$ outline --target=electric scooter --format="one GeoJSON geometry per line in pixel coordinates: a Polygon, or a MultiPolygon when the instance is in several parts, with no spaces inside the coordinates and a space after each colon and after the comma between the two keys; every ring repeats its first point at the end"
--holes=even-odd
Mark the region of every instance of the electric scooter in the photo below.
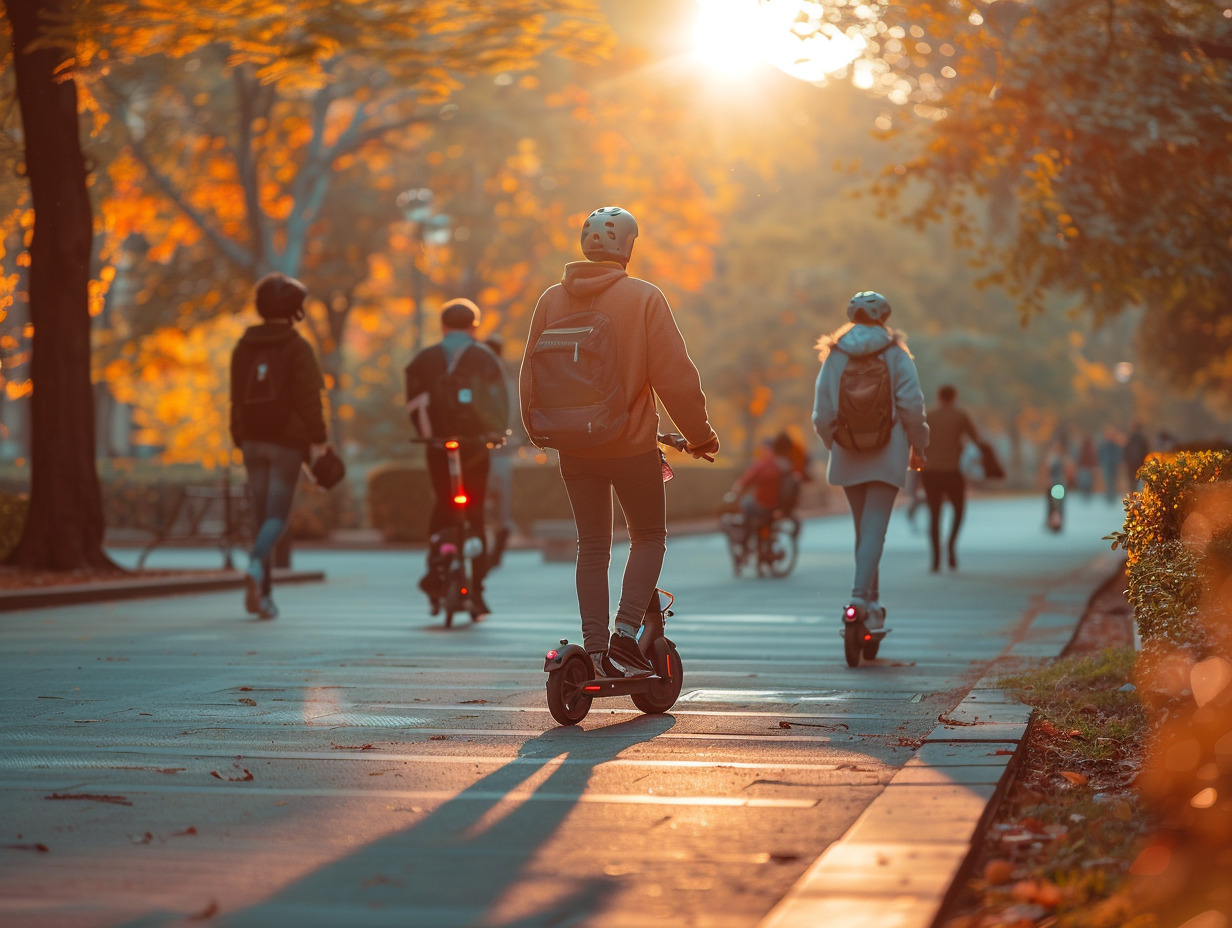
{"type": "Polygon", "coordinates": [[[847,665],[853,668],[858,666],[862,657],[866,660],[876,659],[881,642],[890,630],[886,628],[870,629],[866,628],[867,606],[850,604],[843,609],[843,626],[840,633],[844,641],[844,654],[847,665]]]}
{"type": "MultiPolygon", "coordinates": [[[[472,621],[478,621],[485,613],[480,607],[476,589],[474,561],[485,552],[485,541],[471,531],[467,515],[469,496],[463,484],[460,441],[456,438],[412,438],[410,442],[444,449],[447,456],[451,495],[452,524],[443,530],[438,549],[430,557],[430,569],[435,570],[443,581],[444,593],[438,597],[429,595],[430,615],[444,614],[444,627],[450,628],[456,612],[469,612],[472,621]]],[[[499,447],[504,441],[503,437],[485,439],[489,448],[499,447]]]]}
{"type": "MultiPolygon", "coordinates": [[[[681,691],[683,680],[682,662],[675,644],[665,634],[666,618],[673,615],[671,609],[674,599],[671,593],[656,588],[647,607],[637,636],[638,648],[653,667],[655,671],[620,675],[608,661],[604,661],[603,676],[597,676],[593,661],[582,645],[563,639],[545,655],[544,670],[548,675],[546,686],[547,703],[552,716],[561,725],[576,725],[586,717],[594,699],[628,695],[640,711],[651,715],[666,712],[674,705],[681,691]]],[[[659,434],[658,441],[683,452],[688,444],[680,435],[659,434]]],[[[672,474],[664,459],[664,479],[670,479],[672,474]]],[[[714,461],[710,455],[700,455],[707,460],[714,461]]]]}
{"type": "Polygon", "coordinates": [[[1064,519],[1064,502],[1066,494],[1066,488],[1064,484],[1058,483],[1050,487],[1047,498],[1047,508],[1046,525],[1049,530],[1055,533],[1062,532],[1064,519]]]}

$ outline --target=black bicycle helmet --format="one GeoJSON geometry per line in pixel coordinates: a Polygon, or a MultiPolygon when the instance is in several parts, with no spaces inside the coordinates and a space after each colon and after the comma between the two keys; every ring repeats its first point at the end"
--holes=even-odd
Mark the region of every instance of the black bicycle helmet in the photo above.
{"type": "Polygon", "coordinates": [[[276,272],[265,275],[257,284],[255,290],[255,302],[258,313],[264,319],[290,319],[296,322],[304,317],[304,302],[308,292],[306,287],[299,281],[284,274],[276,272]]]}
{"type": "Polygon", "coordinates": [[[624,264],[630,259],[634,242],[638,234],[638,223],[631,213],[619,207],[604,207],[593,211],[583,224],[581,235],[581,248],[587,258],[594,261],[614,260],[624,264]]]}
{"type": "Polygon", "coordinates": [[[874,291],[860,291],[853,296],[849,302],[847,312],[849,320],[855,321],[857,312],[862,312],[871,322],[882,325],[891,314],[892,310],[890,305],[884,296],[874,291]]]}

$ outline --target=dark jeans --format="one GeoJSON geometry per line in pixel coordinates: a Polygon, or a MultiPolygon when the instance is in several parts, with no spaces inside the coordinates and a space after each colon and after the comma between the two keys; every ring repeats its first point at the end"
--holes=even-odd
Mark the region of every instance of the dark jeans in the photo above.
{"type": "MultiPolygon", "coordinates": [[[[462,484],[468,500],[464,508],[468,525],[468,537],[478,537],[484,544],[483,554],[473,559],[474,583],[482,589],[482,582],[488,570],[484,509],[490,465],[490,453],[485,445],[469,445],[464,442],[460,449],[462,473],[462,484]]],[[[429,522],[429,532],[433,535],[453,525],[455,519],[452,488],[448,466],[448,454],[443,448],[427,447],[426,459],[435,499],[429,522]]],[[[429,562],[433,553],[429,550],[429,562]]]]}
{"type": "Polygon", "coordinates": [[[262,595],[269,595],[271,590],[272,562],[272,550],[286,528],[303,459],[303,449],[260,441],[243,441],[241,448],[248,479],[248,491],[257,533],[250,554],[250,560],[260,562],[263,568],[262,595]]]}
{"type": "Polygon", "coordinates": [[[623,577],[616,624],[628,630],[639,628],[658,581],[666,548],[666,517],[665,496],[658,450],[630,457],[599,460],[560,455],[560,468],[573,511],[578,538],[576,585],[585,646],[588,651],[606,650],[610,638],[608,574],[613,536],[613,489],[624,514],[630,537],[630,553],[623,577]]]}
{"type": "Polygon", "coordinates": [[[921,474],[930,516],[929,533],[933,569],[938,568],[940,564],[940,527],[941,511],[944,501],[948,498],[953,508],[953,519],[948,539],[947,550],[952,563],[955,558],[955,544],[963,519],[965,507],[965,479],[960,471],[926,471],[921,474]]]}
{"type": "Polygon", "coordinates": [[[879,599],[879,564],[884,548],[885,537],[898,488],[894,485],[878,481],[872,481],[843,488],[852,512],[855,530],[855,569],[852,596],[873,603],[879,599]]]}

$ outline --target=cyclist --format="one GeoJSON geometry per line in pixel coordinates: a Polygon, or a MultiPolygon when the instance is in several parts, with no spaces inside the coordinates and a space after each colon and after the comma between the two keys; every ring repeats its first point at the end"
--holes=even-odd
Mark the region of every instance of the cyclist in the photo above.
{"type": "Polygon", "coordinates": [[[639,229],[633,215],[619,207],[606,207],[592,212],[581,228],[581,248],[587,260],[566,264],[562,281],[543,292],[534,311],[519,380],[521,414],[532,441],[544,442],[541,418],[534,413],[548,397],[541,396],[545,384],[536,382],[536,353],[549,323],[580,312],[602,316],[596,326],[611,334],[619,390],[627,400],[613,438],[595,446],[560,451],[560,469],[573,511],[578,538],[576,582],[584,641],[599,676],[610,676],[609,663],[620,673],[653,670],[640,651],[635,637],[657,584],[666,548],[665,499],[658,436],[657,396],[688,443],[687,450],[696,456],[717,453],[720,441],[710,425],[700,379],[664,294],[652,284],[629,276],[626,270],[639,229]],[[613,533],[613,489],[625,515],[631,543],[613,632],[610,637],[608,575],[613,533]]]}
{"type": "Polygon", "coordinates": [[[771,521],[776,511],[788,513],[793,509],[798,496],[799,484],[807,479],[804,469],[807,458],[803,450],[787,431],[782,431],[767,444],[767,451],[750,465],[724,497],[727,503],[739,502],[742,516],[739,544],[745,544],[765,525],[771,521]]]}
{"type": "Polygon", "coordinates": [[[816,345],[822,364],[816,383],[813,422],[816,432],[831,451],[826,474],[831,485],[842,486],[850,504],[856,532],[855,572],[850,605],[857,609],[868,630],[884,629],[885,611],[879,602],[879,564],[895,497],[905,483],[909,462],[917,468],[923,465],[923,452],[930,442],[924,400],[916,368],[903,336],[885,326],[892,308],[884,296],[870,290],[854,294],[846,308],[850,323],[821,338],[816,345]],[[876,398],[862,404],[847,383],[859,386],[844,376],[848,367],[869,371],[866,376],[883,378],[885,390],[877,389],[876,398]],[[860,448],[852,436],[862,438],[871,432],[878,436],[860,448]],[[866,418],[857,423],[845,420],[862,412],[866,418]],[[880,357],[885,366],[874,363],[880,357]]]}
{"type": "MultiPolygon", "coordinates": [[[[490,612],[483,598],[483,580],[488,570],[484,522],[484,506],[490,463],[488,441],[495,436],[503,436],[508,424],[508,393],[501,363],[493,352],[475,338],[481,310],[469,299],[455,299],[443,304],[440,315],[443,341],[421,351],[405,369],[407,412],[420,437],[455,438],[460,442],[463,486],[467,489],[466,517],[472,534],[483,542],[483,552],[473,560],[474,588],[470,597],[479,615],[490,612]]],[[[434,615],[446,588],[441,569],[440,546],[454,517],[447,451],[429,444],[425,454],[435,500],[429,521],[429,547],[426,573],[418,585],[428,595],[434,615]]]]}

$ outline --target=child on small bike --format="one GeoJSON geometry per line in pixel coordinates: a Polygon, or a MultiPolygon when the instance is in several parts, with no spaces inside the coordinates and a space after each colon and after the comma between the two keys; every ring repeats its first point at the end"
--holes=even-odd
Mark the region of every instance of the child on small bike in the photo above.
{"type": "Polygon", "coordinates": [[[739,504],[742,516],[740,536],[736,540],[743,545],[773,519],[776,512],[788,514],[793,510],[798,499],[800,483],[807,480],[807,456],[802,446],[785,430],[767,443],[766,451],[748,467],[725,497],[726,502],[739,504]]]}

